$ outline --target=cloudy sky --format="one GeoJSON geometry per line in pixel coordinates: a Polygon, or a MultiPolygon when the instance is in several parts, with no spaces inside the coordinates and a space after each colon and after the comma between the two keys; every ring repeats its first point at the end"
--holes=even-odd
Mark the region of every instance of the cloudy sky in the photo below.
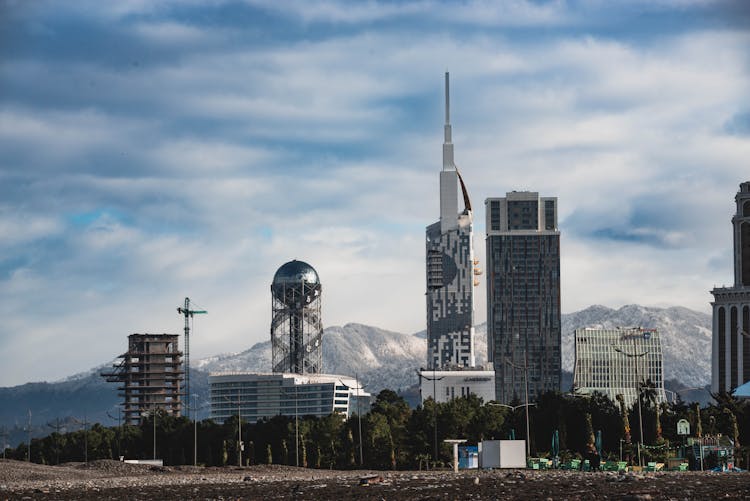
{"type": "MultiPolygon", "coordinates": [[[[364,323],[406,333],[424,329],[424,227],[438,218],[438,175],[441,165],[444,70],[451,71],[452,111],[456,157],[476,208],[475,246],[484,260],[484,198],[526,189],[559,198],[564,313],[595,304],[681,305],[708,312],[711,287],[732,282],[730,217],[738,184],[750,178],[750,9],[745,2],[695,0],[442,2],[218,0],[173,2],[76,0],[61,2],[0,0],[0,366],[0,386],[60,378],[102,364],[126,350],[126,335],[137,332],[181,332],[183,320],[175,310],[187,295],[210,313],[195,320],[192,358],[245,349],[270,337],[270,284],[275,270],[288,259],[303,259],[317,268],[324,286],[324,325],[364,323]]],[[[476,295],[477,322],[485,321],[484,282],[476,295]]]]}

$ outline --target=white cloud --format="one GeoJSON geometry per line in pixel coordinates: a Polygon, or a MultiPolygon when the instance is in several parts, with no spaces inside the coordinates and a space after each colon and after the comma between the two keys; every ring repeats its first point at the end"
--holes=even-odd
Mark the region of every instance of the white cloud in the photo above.
{"type": "MultiPolygon", "coordinates": [[[[331,2],[279,4],[251,3],[267,11],[269,25],[239,30],[230,22],[212,24],[169,14],[182,5],[136,2],[94,9],[91,15],[65,11],[85,23],[117,19],[119,36],[131,35],[144,47],[168,51],[133,67],[131,53],[107,62],[82,55],[52,61],[28,52],[7,58],[0,79],[12,91],[0,111],[0,140],[7,155],[0,165],[0,231],[7,236],[3,244],[25,248],[0,262],[0,312],[5,320],[0,336],[3,350],[27,365],[45,365],[44,377],[60,377],[106,361],[124,350],[126,335],[133,332],[180,332],[182,322],[174,310],[186,295],[210,311],[196,325],[193,357],[240,349],[267,338],[270,323],[269,286],[276,267],[295,257],[316,267],[324,284],[324,325],[357,321],[407,333],[424,328],[424,227],[438,218],[438,179],[442,137],[442,72],[447,66],[452,76],[452,116],[457,160],[474,202],[476,250],[484,265],[483,198],[523,188],[560,198],[564,312],[599,303],[681,304],[706,311],[710,286],[731,280],[729,219],[736,185],[747,177],[748,137],[722,133],[725,122],[746,108],[748,33],[687,28],[649,38],[588,33],[580,11],[563,2],[465,2],[459,7],[442,2],[356,3],[331,2]],[[67,357],[23,357],[32,342],[58,352],[71,344],[89,347],[67,357]],[[325,31],[310,24],[328,22],[325,31]]],[[[0,382],[13,385],[38,376],[17,364],[0,382]]],[[[484,280],[476,295],[477,322],[484,321],[484,280]]],[[[29,12],[29,17],[56,28],[53,19],[29,12]]]]}

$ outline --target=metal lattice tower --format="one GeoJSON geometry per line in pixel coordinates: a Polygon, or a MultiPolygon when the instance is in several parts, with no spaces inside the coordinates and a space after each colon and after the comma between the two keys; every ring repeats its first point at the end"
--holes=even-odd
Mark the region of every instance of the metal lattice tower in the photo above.
{"type": "Polygon", "coordinates": [[[294,260],[284,264],[277,270],[271,286],[272,298],[272,318],[271,329],[272,351],[272,372],[288,372],[302,374],[322,373],[322,353],[321,286],[317,272],[308,263],[294,260]]]}

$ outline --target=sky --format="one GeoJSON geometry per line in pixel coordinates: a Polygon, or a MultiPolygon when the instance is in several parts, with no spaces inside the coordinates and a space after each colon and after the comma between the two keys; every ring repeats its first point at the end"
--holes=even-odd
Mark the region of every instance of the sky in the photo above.
{"type": "MultiPolygon", "coordinates": [[[[593,305],[680,305],[709,313],[712,287],[733,283],[731,218],[738,184],[750,179],[750,9],[746,2],[697,0],[418,1],[120,0],[0,1],[0,366],[0,386],[63,378],[107,362],[126,351],[128,333],[182,333],[184,320],[175,310],[188,297],[209,314],[194,318],[190,358],[240,351],[270,338],[270,285],[276,268],[294,258],[314,265],[322,281],[324,326],[358,322],[408,334],[425,328],[424,230],[439,217],[438,178],[441,169],[444,71],[451,73],[451,118],[456,159],[475,207],[474,244],[484,265],[484,200],[518,189],[558,197],[563,313],[593,305]]],[[[486,321],[484,280],[475,292],[476,323],[486,321]]]]}

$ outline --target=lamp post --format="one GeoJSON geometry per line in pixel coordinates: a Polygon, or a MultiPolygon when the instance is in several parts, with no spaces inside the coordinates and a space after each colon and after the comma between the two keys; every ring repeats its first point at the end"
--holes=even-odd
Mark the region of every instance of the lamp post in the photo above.
{"type": "Polygon", "coordinates": [[[639,466],[643,466],[641,454],[641,449],[643,442],[643,431],[642,414],[640,393],[638,390],[638,385],[640,382],[638,370],[638,360],[648,354],[648,350],[641,353],[629,353],[616,346],[613,345],[613,349],[618,352],[631,359],[635,359],[636,392],[636,396],[638,405],[639,427],[639,435],[638,450],[637,448],[639,466]]]}
{"type": "MultiPolygon", "coordinates": [[[[119,403],[117,406],[118,413],[117,417],[118,429],[118,457],[122,457],[121,444],[122,433],[121,414],[121,407],[119,403]]],[[[107,411],[106,413],[109,418],[114,420],[115,418],[107,411]]]]}
{"type": "MultiPolygon", "coordinates": [[[[295,378],[293,381],[294,386],[295,420],[295,463],[298,468],[299,466],[299,423],[298,416],[299,418],[298,405],[298,384],[295,378]]],[[[282,390],[284,398],[287,398],[291,396],[288,388],[283,388],[282,390]]],[[[286,409],[285,407],[286,403],[284,403],[284,411],[280,411],[283,413],[286,409]]]]}
{"type": "Polygon", "coordinates": [[[425,376],[420,372],[422,371],[417,371],[418,376],[423,379],[433,382],[433,393],[434,409],[433,413],[434,429],[434,451],[433,458],[436,463],[438,459],[438,449],[437,416],[437,410],[436,387],[436,381],[444,379],[445,376],[436,377],[436,369],[434,365],[432,371],[433,375],[432,378],[425,376]]]}
{"type": "MultiPolygon", "coordinates": [[[[238,461],[238,466],[241,467],[242,465],[242,453],[243,445],[242,441],[241,424],[241,409],[240,390],[238,387],[237,394],[237,405],[238,427],[238,439],[237,443],[238,461]]],[[[231,399],[225,396],[222,396],[223,399],[231,403],[234,403],[231,399]]]]}
{"type": "Polygon", "coordinates": [[[28,421],[28,430],[27,428],[28,433],[27,454],[27,461],[31,463],[31,445],[32,423],[32,413],[30,408],[28,411],[29,420],[28,421]]]}
{"type": "Polygon", "coordinates": [[[358,378],[358,374],[355,372],[355,381],[357,385],[356,387],[352,387],[348,385],[341,380],[338,380],[339,383],[348,390],[355,389],[357,393],[356,395],[357,405],[358,426],[359,444],[359,448],[360,466],[364,465],[363,464],[363,454],[362,431],[361,423],[360,400],[361,402],[360,394],[360,390],[363,388],[358,378]]]}
{"type": "Polygon", "coordinates": [[[158,407],[152,406],[150,411],[141,413],[141,416],[145,417],[151,414],[153,421],[153,459],[156,460],[156,418],[158,407]]]}
{"type": "Polygon", "coordinates": [[[84,462],[87,463],[88,461],[88,444],[87,440],[88,432],[87,425],[88,425],[86,413],[84,411],[84,417],[83,421],[79,420],[75,418],[72,418],[75,422],[84,426],[84,462]]]}
{"type": "Polygon", "coordinates": [[[522,407],[526,407],[526,422],[527,430],[526,428],[527,442],[527,455],[530,456],[529,436],[530,436],[528,413],[528,407],[538,405],[535,403],[526,403],[515,406],[494,402],[488,402],[487,405],[500,407],[504,407],[510,409],[514,412],[518,409],[522,407]]]}
{"type": "Polygon", "coordinates": [[[525,396],[525,404],[524,404],[526,408],[525,413],[526,422],[527,456],[531,457],[530,456],[530,443],[531,439],[530,432],[529,409],[528,392],[528,364],[526,352],[524,350],[524,364],[525,365],[521,366],[512,362],[509,358],[505,357],[505,362],[515,369],[522,369],[524,372],[525,396]]]}
{"type": "Polygon", "coordinates": [[[194,431],[194,466],[197,466],[197,410],[205,407],[205,405],[200,407],[197,405],[196,400],[200,395],[196,394],[191,394],[193,405],[191,409],[193,413],[194,431]]]}

